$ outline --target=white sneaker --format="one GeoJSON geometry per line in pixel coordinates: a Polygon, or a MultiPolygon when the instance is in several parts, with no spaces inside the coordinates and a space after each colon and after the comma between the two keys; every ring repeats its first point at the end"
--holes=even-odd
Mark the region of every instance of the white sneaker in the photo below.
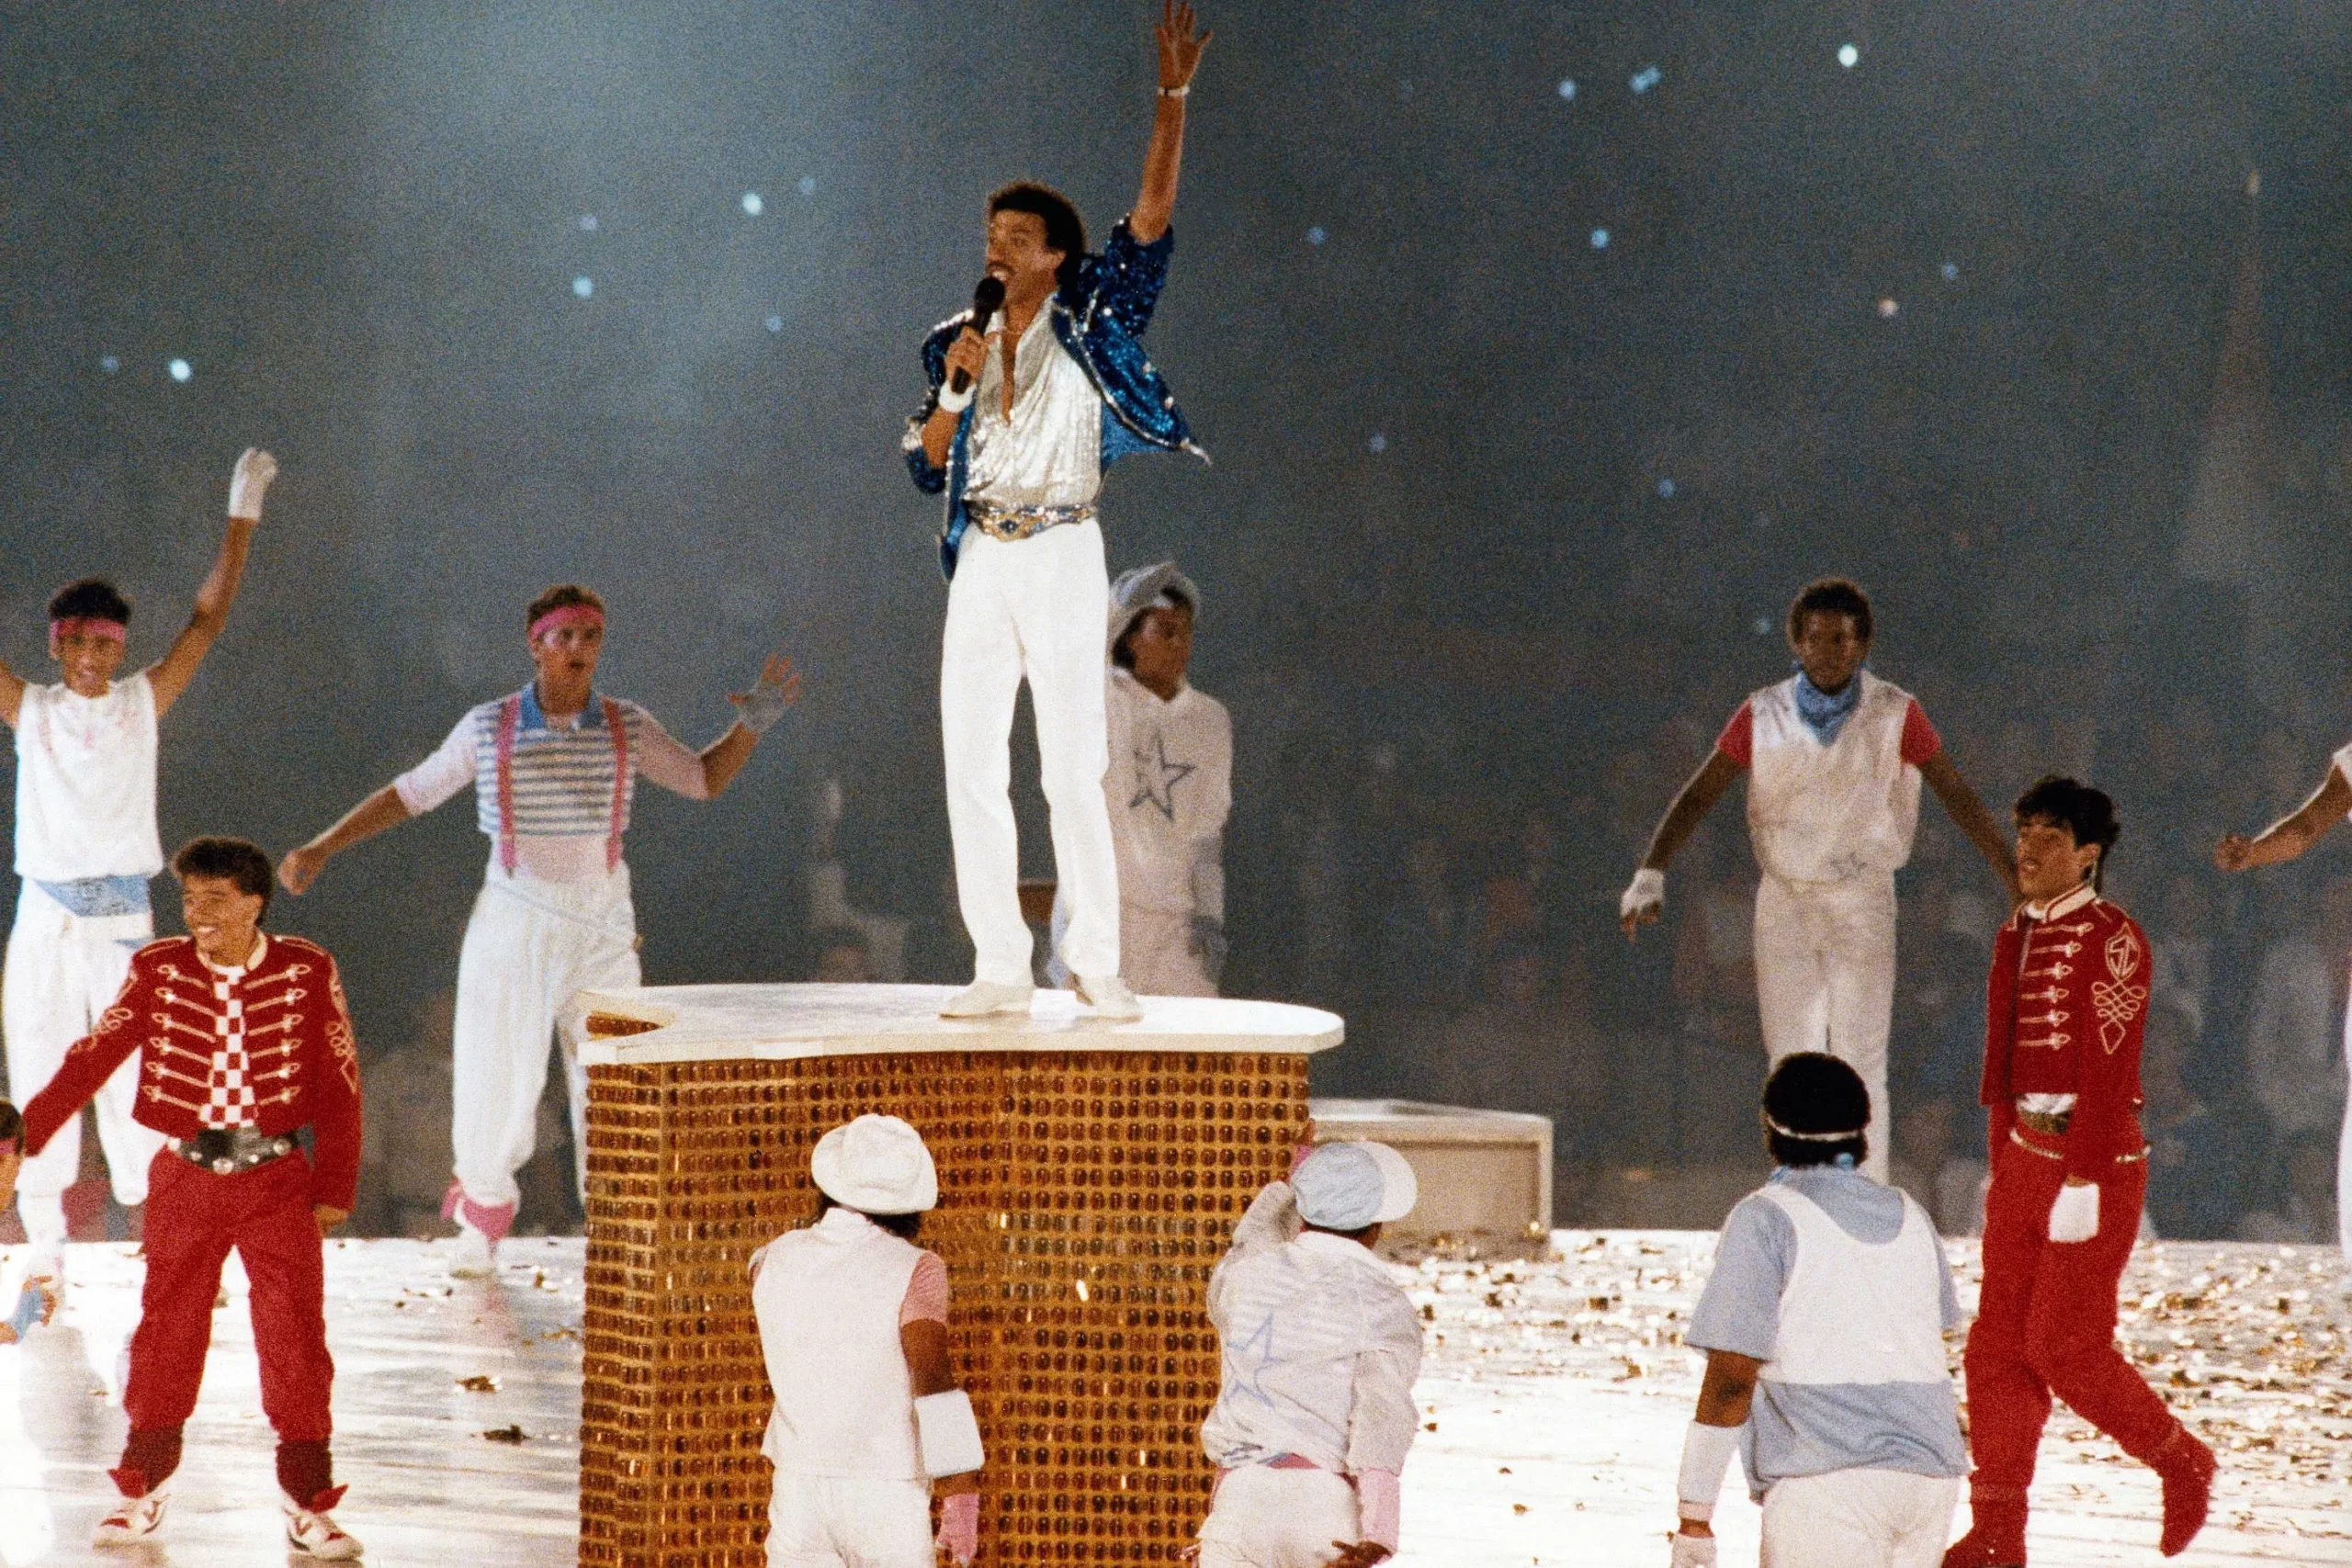
{"type": "Polygon", "coordinates": [[[1136,997],[1117,975],[1095,977],[1073,976],[1073,988],[1080,1000],[1091,1005],[1102,1019],[1117,1021],[1132,1021],[1141,1019],[1143,1011],[1136,997]]]}
{"type": "Polygon", "coordinates": [[[1028,1013],[1035,989],[1032,984],[1006,984],[977,980],[942,1004],[939,1014],[944,1018],[975,1018],[998,1014],[1028,1013]]]}
{"type": "Polygon", "coordinates": [[[492,1278],[496,1271],[496,1245],[481,1230],[470,1224],[460,1222],[460,1228],[447,1269],[451,1278],[464,1280],[492,1278]]]}
{"type": "Polygon", "coordinates": [[[328,1513],[309,1511],[282,1499],[287,1540],[291,1549],[322,1560],[356,1560],[365,1550],[358,1540],[340,1529],[328,1513]]]}
{"type": "Polygon", "coordinates": [[[167,1499],[160,1490],[138,1498],[119,1498],[116,1506],[102,1518],[93,1534],[94,1547],[116,1547],[134,1544],[156,1534],[163,1521],[167,1499]]]}

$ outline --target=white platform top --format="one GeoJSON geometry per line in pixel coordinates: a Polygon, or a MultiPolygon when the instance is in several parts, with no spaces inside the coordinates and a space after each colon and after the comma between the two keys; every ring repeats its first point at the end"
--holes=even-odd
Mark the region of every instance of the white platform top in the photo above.
{"type": "Polygon", "coordinates": [[[818,1056],[953,1051],[1322,1052],[1341,1043],[1343,1021],[1333,1013],[1295,1005],[1237,999],[1146,997],[1142,1020],[1119,1025],[1099,1020],[1067,991],[1039,990],[1030,1014],[952,1021],[937,1015],[953,987],[896,985],[738,984],[662,987],[577,993],[573,1011],[610,1014],[659,1025],[639,1033],[582,1041],[580,1057],[585,1065],[601,1066],[724,1059],[794,1059],[818,1056]]]}

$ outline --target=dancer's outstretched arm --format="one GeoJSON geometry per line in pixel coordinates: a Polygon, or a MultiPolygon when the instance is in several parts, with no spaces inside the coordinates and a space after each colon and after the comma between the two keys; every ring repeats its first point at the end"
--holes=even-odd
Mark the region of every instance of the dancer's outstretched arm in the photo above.
{"type": "Polygon", "coordinates": [[[394,785],[389,784],[371,794],[326,830],[285,856],[278,869],[278,881],[288,892],[298,896],[305,892],[332,856],[351,846],[410,819],[411,814],[394,785]]]}
{"type": "Polygon", "coordinates": [[[1672,859],[1744,769],[1720,750],[1714,750],[1680,789],[1654,832],[1634,884],[1621,902],[1621,925],[1631,942],[1641,925],[1654,922],[1661,917],[1663,901],[1663,874],[1672,859]]]}
{"type": "Polygon", "coordinates": [[[1923,778],[1933,790],[1952,820],[1976,847],[2005,888],[2013,908],[2023,899],[2018,884],[2013,849],[1993,815],[1955,767],[1946,750],[1939,750],[1918,765],[1923,778]]]}
{"type": "Polygon", "coordinates": [[[2297,858],[2352,812],[2352,784],[2342,769],[2332,763],[2323,782],[2297,810],[2275,822],[2253,839],[2235,833],[2226,834],[2214,850],[2213,862],[2218,869],[2231,872],[2279,863],[2297,858]]]}
{"type": "Polygon", "coordinates": [[[264,497],[278,468],[270,453],[249,447],[240,456],[232,478],[226,534],[213,567],[198,591],[192,617],[168,651],[148,672],[159,717],[175,704],[193,679],[206,654],[223,628],[239,588],[254,530],[260,518],[264,497]]]}
{"type": "Polygon", "coordinates": [[[1162,17],[1157,28],[1159,91],[1152,136],[1148,151],[1141,188],[1128,219],[1129,231],[1138,243],[1149,245],[1168,230],[1178,192],[1188,89],[1212,33],[1195,33],[1195,14],[1190,3],[1164,0],[1162,17]]]}

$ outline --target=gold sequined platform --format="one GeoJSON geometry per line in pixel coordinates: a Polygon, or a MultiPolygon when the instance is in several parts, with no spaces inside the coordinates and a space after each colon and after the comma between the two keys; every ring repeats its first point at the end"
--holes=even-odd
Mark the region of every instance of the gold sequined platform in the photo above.
{"type": "Polygon", "coordinates": [[[941,1200],[920,1237],[947,1261],[953,1287],[952,1345],[987,1443],[982,1537],[992,1563],[1171,1562],[1205,1516],[1212,1477],[1197,1433],[1218,1389],[1217,1347],[1202,1305],[1206,1279],[1247,1201],[1308,1135],[1306,1057],[1340,1042],[1340,1020],[1314,1010],[1246,1001],[1148,998],[1140,1022],[1110,1026],[1080,1010],[1067,993],[1041,992],[1032,1018],[940,1021],[944,987],[869,986],[661,987],[578,998],[589,1020],[587,1302],[581,1437],[581,1563],[679,1568],[761,1565],[771,1473],[759,1448],[770,1405],[745,1270],[752,1250],[815,1213],[808,1156],[824,1131],[867,1111],[903,1116],[923,1132],[940,1170],[941,1200]]]}

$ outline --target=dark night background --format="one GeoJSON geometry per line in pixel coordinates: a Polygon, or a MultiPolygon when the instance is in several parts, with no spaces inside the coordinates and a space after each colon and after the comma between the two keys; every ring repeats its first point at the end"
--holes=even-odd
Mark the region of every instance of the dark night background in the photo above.
{"type": "MultiPolygon", "coordinates": [[[[2352,224],[2346,66],[2352,6],[2312,4],[1405,5],[1214,6],[1154,349],[1213,457],[1123,464],[1104,495],[1114,569],[1175,555],[1204,592],[1196,680],[1236,716],[1231,989],[1342,1008],[1356,1038],[1317,1070],[1328,1089],[1516,1104],[1563,1117],[1563,1220],[1611,1214],[1612,1171],[1750,1160],[1758,1044],[1735,917],[1753,874],[1733,801],[1675,867],[1667,927],[1628,953],[1612,913],[1651,823],[1741,694],[1786,672],[1778,617],[1806,578],[1849,572],[1878,599],[1878,671],[1914,690],[1996,810],[2045,767],[2083,769],[2119,795],[2127,827],[2113,888],[2168,952],[2193,1178],[2176,1229],[2299,1223],[2294,1100],[2321,1102],[2342,1002],[2341,850],[2235,881],[2200,868],[2211,839],[2292,807],[2352,728],[2346,547],[2352,476],[2342,317],[2352,224]],[[2280,996],[2317,963],[2335,1011],[2281,1024],[2280,996]]],[[[41,602],[62,580],[107,571],[138,600],[131,658],[160,657],[217,547],[229,468],[248,443],[284,463],[229,632],[164,730],[163,833],[239,832],[282,852],[426,752],[468,705],[522,682],[521,604],[548,581],[592,581],[615,609],[604,681],[700,745],[775,645],[807,671],[806,700],[716,806],[643,794],[631,846],[650,981],[802,978],[812,958],[803,888],[812,799],[840,779],[852,899],[910,922],[911,978],[961,979],[936,745],[936,505],[908,485],[895,442],[922,389],[915,344],[968,295],[987,189],[1025,175],[1068,189],[1100,235],[1133,198],[1152,106],[1151,15],[1142,4],[276,6],[0,6],[1,658],[44,680],[41,602]]],[[[371,1056],[430,1049],[485,848],[462,804],[349,854],[273,917],[339,953],[371,1056]]],[[[1929,798],[1905,896],[1897,1103],[1946,1103],[1956,1129],[1919,1164],[1968,1154],[1972,997],[1990,939],[1992,883],[1929,798]]],[[[1023,814],[1029,869],[1051,870],[1035,803],[1023,814]]]]}

